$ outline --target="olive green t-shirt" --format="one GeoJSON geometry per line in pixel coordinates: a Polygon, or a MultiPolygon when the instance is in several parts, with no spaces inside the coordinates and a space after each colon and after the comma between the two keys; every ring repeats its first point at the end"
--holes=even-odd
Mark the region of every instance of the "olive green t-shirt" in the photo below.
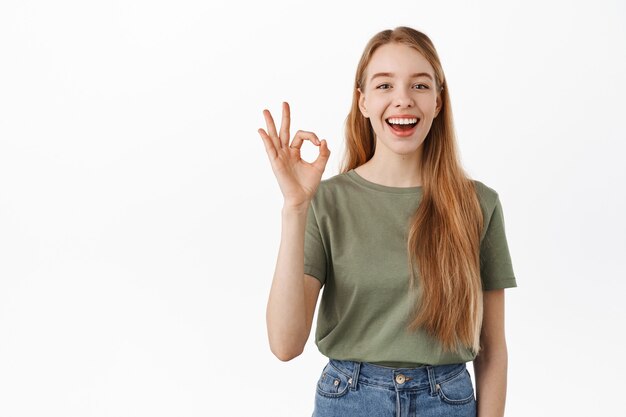
{"type": "MultiPolygon", "coordinates": [[[[352,170],[322,181],[309,207],[305,236],[304,272],[318,279],[324,285],[318,312],[315,342],[322,354],[333,359],[369,362],[392,367],[414,367],[465,362],[473,360],[476,356],[469,347],[459,353],[445,352],[436,340],[420,329],[413,333],[406,328],[415,299],[408,289],[409,268],[406,248],[410,218],[417,208],[422,196],[422,187],[390,187],[370,182],[352,170]]],[[[496,191],[474,179],[484,219],[484,227],[481,235],[480,254],[481,276],[483,290],[517,287],[506,238],[502,208],[496,191]]]]}

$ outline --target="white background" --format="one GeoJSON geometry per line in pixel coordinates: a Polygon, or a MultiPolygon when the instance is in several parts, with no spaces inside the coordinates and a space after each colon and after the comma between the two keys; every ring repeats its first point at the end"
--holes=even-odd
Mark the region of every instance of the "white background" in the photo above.
{"type": "MultiPolygon", "coordinates": [[[[307,129],[328,140],[332,155],[323,178],[336,176],[343,151],[343,124],[350,107],[352,85],[358,59],[369,38],[381,30],[407,24],[428,34],[436,45],[447,77],[462,158],[466,171],[500,193],[518,288],[506,290],[506,331],[509,354],[507,416],[614,415],[623,409],[626,227],[624,98],[626,94],[626,6],[621,1],[395,2],[316,2],[100,1],[3,1],[0,7],[0,416],[309,416],[312,410],[316,381],[326,360],[310,339],[303,355],[283,364],[269,352],[265,323],[265,308],[279,246],[282,197],[257,129],[265,126],[261,110],[268,108],[279,120],[281,100],[291,103],[293,132],[307,129]]],[[[306,141],[303,155],[311,162],[318,150],[306,141]]]]}

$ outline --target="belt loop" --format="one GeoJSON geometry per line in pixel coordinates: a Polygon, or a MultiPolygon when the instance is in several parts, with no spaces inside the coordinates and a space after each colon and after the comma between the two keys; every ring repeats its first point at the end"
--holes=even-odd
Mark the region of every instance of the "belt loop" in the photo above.
{"type": "Polygon", "coordinates": [[[430,387],[431,389],[431,395],[435,395],[437,392],[436,374],[432,365],[427,365],[426,367],[427,369],[430,387]]]}
{"type": "Polygon", "coordinates": [[[353,362],[354,366],[353,373],[350,383],[350,389],[354,391],[358,389],[358,385],[357,384],[360,372],[361,362],[355,362],[357,361],[353,362]]]}

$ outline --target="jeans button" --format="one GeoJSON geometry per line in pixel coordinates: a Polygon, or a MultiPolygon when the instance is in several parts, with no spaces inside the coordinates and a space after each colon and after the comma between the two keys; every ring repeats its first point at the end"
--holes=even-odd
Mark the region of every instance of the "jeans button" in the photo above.
{"type": "Polygon", "coordinates": [[[406,377],[402,374],[398,374],[395,379],[398,384],[402,384],[406,381],[406,377]]]}

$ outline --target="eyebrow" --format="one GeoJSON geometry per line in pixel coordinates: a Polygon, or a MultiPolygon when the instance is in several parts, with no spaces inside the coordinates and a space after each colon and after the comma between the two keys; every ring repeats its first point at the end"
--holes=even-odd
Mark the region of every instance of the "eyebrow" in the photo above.
{"type": "MultiPolygon", "coordinates": [[[[430,79],[432,82],[433,78],[429,73],[421,72],[419,73],[415,73],[411,75],[411,78],[426,77],[430,79]]],[[[377,77],[393,77],[394,75],[393,73],[385,72],[380,72],[382,73],[377,73],[373,75],[370,79],[370,81],[377,77]]]]}

